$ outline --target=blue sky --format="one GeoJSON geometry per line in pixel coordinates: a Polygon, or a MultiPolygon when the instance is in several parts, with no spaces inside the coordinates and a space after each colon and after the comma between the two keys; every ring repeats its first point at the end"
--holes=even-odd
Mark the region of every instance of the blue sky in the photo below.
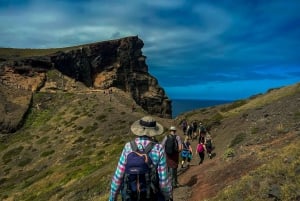
{"type": "Polygon", "coordinates": [[[0,47],[37,48],[63,47],[135,35],[139,36],[144,42],[143,54],[146,55],[150,73],[156,77],[171,99],[217,99],[233,100],[246,98],[252,95],[265,92],[269,89],[299,82],[300,78],[300,0],[235,0],[222,1],[176,0],[152,0],[148,1],[136,0],[8,0],[0,0],[0,47]]]}

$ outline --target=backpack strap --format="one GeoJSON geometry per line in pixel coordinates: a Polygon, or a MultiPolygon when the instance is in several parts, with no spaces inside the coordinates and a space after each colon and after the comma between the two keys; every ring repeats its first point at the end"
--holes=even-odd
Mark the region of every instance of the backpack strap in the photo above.
{"type": "Polygon", "coordinates": [[[189,146],[187,146],[187,145],[184,141],[183,146],[184,144],[184,150],[189,150],[189,146]]]}
{"type": "Polygon", "coordinates": [[[135,140],[131,140],[133,141],[130,141],[130,144],[133,152],[134,150],[134,152],[138,151],[138,148],[136,143],[135,140]]]}
{"type": "Polygon", "coordinates": [[[156,143],[152,141],[145,147],[144,152],[147,154],[151,151],[153,147],[156,143]]]}

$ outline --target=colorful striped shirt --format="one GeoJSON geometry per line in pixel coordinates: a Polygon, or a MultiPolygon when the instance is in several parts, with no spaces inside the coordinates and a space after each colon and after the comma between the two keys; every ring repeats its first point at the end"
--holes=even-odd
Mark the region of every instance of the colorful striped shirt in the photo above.
{"type": "MultiPolygon", "coordinates": [[[[168,177],[165,152],[162,146],[162,145],[157,143],[153,147],[149,154],[149,155],[152,160],[153,164],[157,166],[157,170],[159,178],[159,182],[160,188],[163,194],[168,197],[171,197],[172,188],[169,177],[168,177]]],[[[125,145],[119,160],[117,168],[111,182],[111,190],[110,194],[109,201],[116,201],[121,185],[122,184],[125,171],[126,159],[128,155],[128,154],[132,152],[132,148],[131,147],[130,142],[129,142],[125,144],[125,145]]],[[[146,147],[151,141],[148,137],[142,136],[144,137],[139,137],[135,139],[135,141],[138,147],[138,149],[142,149],[146,147]]]]}

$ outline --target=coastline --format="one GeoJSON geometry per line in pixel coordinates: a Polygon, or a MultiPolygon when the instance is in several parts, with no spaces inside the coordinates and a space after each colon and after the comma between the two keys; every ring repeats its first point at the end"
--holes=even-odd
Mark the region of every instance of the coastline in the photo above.
{"type": "Polygon", "coordinates": [[[188,112],[197,109],[199,109],[212,106],[220,105],[228,103],[233,102],[233,100],[207,100],[189,99],[173,99],[172,102],[172,117],[173,119],[177,117],[179,115],[185,112],[188,112]]]}

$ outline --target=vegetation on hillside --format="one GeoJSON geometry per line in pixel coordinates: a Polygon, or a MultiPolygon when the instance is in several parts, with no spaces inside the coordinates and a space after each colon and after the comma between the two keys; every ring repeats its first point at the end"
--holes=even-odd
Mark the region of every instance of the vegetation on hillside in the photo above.
{"type": "MultiPolygon", "coordinates": [[[[111,177],[124,144],[135,137],[129,133],[131,123],[146,114],[140,107],[134,112],[130,111],[133,100],[121,92],[113,94],[111,102],[108,95],[100,92],[76,93],[57,91],[55,93],[41,92],[34,94],[32,107],[27,116],[23,127],[15,133],[8,136],[0,136],[0,200],[25,200],[107,200],[111,177]]],[[[267,94],[225,105],[207,108],[183,114],[178,120],[185,118],[189,121],[197,119],[210,127],[216,148],[218,160],[211,160],[221,164],[228,173],[227,165],[231,164],[232,158],[245,157],[256,155],[259,165],[229,183],[215,185],[220,188],[213,200],[299,200],[300,178],[299,122],[300,116],[298,97],[300,92],[300,83],[283,89],[270,90],[267,94]],[[284,138],[289,135],[293,136],[290,138],[284,138]],[[273,143],[278,140],[279,144],[273,143]]],[[[160,119],[164,125],[169,126],[170,121],[160,119]]],[[[195,182],[194,189],[199,188],[195,182]]]]}
{"type": "Polygon", "coordinates": [[[267,200],[276,200],[295,201],[300,199],[300,191],[299,193],[300,185],[300,140],[290,142],[280,150],[269,150],[258,155],[260,160],[268,161],[258,168],[250,172],[219,193],[216,197],[210,200],[250,200],[264,201],[267,200]],[[274,155],[273,160],[266,160],[264,159],[274,155]]]}
{"type": "Polygon", "coordinates": [[[61,199],[72,200],[91,200],[96,197],[98,198],[102,197],[107,198],[107,194],[112,173],[114,169],[111,167],[116,165],[117,159],[122,149],[125,142],[134,136],[129,135],[129,127],[133,121],[143,114],[137,113],[132,113],[130,109],[130,105],[123,105],[126,102],[131,102],[123,97],[122,105],[119,100],[114,99],[115,102],[110,102],[109,97],[99,93],[84,94],[68,93],[43,93],[41,92],[34,95],[33,102],[33,106],[39,104],[39,108],[35,107],[31,108],[24,125],[22,129],[8,137],[2,139],[0,146],[0,166],[3,171],[0,175],[0,199],[13,198],[16,200],[57,200],[61,199]]]}

